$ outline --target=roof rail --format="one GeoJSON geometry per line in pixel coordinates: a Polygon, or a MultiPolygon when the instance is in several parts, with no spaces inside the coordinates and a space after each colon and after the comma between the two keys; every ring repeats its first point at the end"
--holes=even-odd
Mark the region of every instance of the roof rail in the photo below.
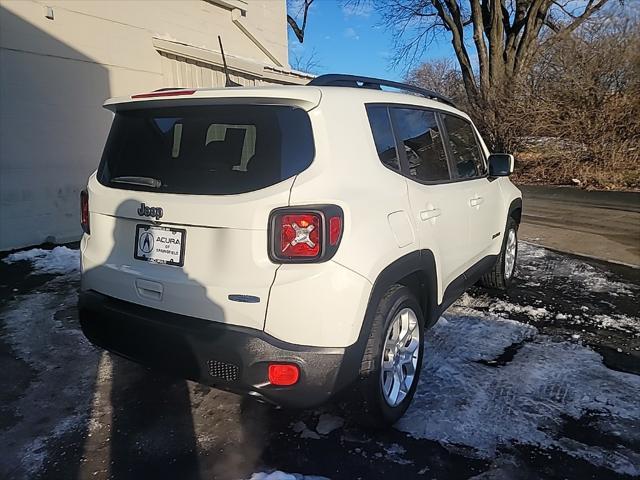
{"type": "Polygon", "coordinates": [[[355,75],[337,74],[327,74],[316,77],[307,84],[313,86],[333,86],[382,90],[381,86],[384,86],[415,93],[427,98],[434,99],[451,106],[455,107],[454,103],[450,98],[433,91],[419,87],[403,83],[380,79],[355,75]]]}

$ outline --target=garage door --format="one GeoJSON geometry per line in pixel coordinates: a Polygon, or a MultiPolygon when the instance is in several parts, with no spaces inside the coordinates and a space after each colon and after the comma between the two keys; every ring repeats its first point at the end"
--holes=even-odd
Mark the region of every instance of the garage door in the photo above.
{"type": "MultiPolygon", "coordinates": [[[[222,67],[217,65],[198,61],[191,59],[163,52],[159,52],[162,58],[162,70],[164,78],[164,84],[168,86],[181,87],[223,87],[225,83],[225,76],[222,67]]],[[[254,86],[268,84],[258,77],[231,70],[230,71],[230,77],[232,81],[244,86],[254,86]]]]}

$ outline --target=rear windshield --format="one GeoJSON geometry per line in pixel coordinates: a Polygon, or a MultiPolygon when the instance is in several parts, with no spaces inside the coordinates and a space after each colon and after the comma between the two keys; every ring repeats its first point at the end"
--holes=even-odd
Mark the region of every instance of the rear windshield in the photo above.
{"type": "Polygon", "coordinates": [[[314,146],[309,117],[303,109],[287,106],[249,105],[221,105],[132,110],[117,112],[110,131],[98,172],[99,183],[115,188],[189,194],[236,194],[262,189],[298,174],[310,165],[314,156],[314,146]]]}

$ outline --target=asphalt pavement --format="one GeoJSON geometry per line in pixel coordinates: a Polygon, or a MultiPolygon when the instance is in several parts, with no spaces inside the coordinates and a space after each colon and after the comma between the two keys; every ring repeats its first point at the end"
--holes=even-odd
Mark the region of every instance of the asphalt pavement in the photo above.
{"type": "MultiPolygon", "coordinates": [[[[365,431],[352,423],[338,402],[314,411],[286,411],[153,371],[93,347],[80,333],[76,308],[78,280],[77,251],[41,252],[31,260],[0,264],[0,479],[262,479],[275,470],[338,479],[588,479],[637,478],[640,473],[640,324],[637,299],[640,292],[640,270],[557,253],[528,244],[521,244],[517,280],[507,295],[476,288],[463,296],[427,334],[422,376],[414,401],[404,418],[388,431],[365,431]]],[[[301,478],[272,475],[271,479],[301,478]]]]}
{"type": "Polygon", "coordinates": [[[570,187],[536,186],[519,186],[523,193],[523,217],[519,234],[522,239],[557,250],[640,267],[640,192],[628,192],[588,191],[570,187]]]}

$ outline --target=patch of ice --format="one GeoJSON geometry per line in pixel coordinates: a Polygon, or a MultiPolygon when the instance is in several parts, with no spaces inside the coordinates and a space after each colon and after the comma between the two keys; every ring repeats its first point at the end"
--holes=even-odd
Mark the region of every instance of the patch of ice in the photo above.
{"type": "Polygon", "coordinates": [[[620,444],[615,450],[586,444],[564,436],[562,428],[566,418],[579,418],[588,412],[597,412],[596,428],[604,435],[620,435],[631,443],[640,441],[640,431],[636,428],[640,421],[640,377],[605,368],[600,355],[576,342],[559,341],[539,334],[534,327],[510,320],[486,317],[448,316],[448,323],[437,323],[427,334],[423,367],[419,386],[411,406],[395,427],[418,438],[426,438],[454,447],[472,448],[478,455],[490,458],[496,455],[497,448],[519,443],[563,451],[568,454],[623,474],[640,475],[640,453],[620,444]],[[511,361],[502,367],[490,367],[477,362],[481,359],[493,359],[510,346],[518,343],[522,345],[511,361]]]}
{"type": "Polygon", "coordinates": [[[442,326],[446,326],[448,324],[448,320],[445,317],[441,316],[438,320],[436,324],[438,324],[442,326]]]}
{"type": "Polygon", "coordinates": [[[309,476],[296,473],[287,473],[280,471],[274,471],[269,473],[265,472],[261,472],[253,473],[251,477],[247,480],[330,480],[326,477],[316,476],[309,476]]]}
{"type": "Polygon", "coordinates": [[[306,424],[302,421],[297,421],[292,427],[293,431],[300,434],[300,437],[303,438],[320,439],[321,437],[314,431],[308,428],[306,424]]]}
{"type": "Polygon", "coordinates": [[[71,431],[79,429],[87,424],[99,355],[78,330],[65,328],[55,316],[56,311],[77,303],[77,287],[74,273],[57,277],[48,283],[48,290],[23,296],[8,305],[2,312],[5,329],[5,339],[16,356],[32,368],[35,376],[20,398],[11,403],[11,408],[22,413],[24,419],[11,427],[0,432],[0,443],[3,447],[3,454],[0,458],[0,478],[6,472],[12,472],[10,476],[18,478],[34,478],[49,455],[47,445],[71,431]]]}
{"type": "Polygon", "coordinates": [[[299,433],[303,432],[307,428],[306,424],[302,421],[299,421],[294,424],[291,427],[294,432],[299,433]]]}
{"type": "Polygon", "coordinates": [[[79,250],[71,249],[64,246],[58,246],[51,250],[46,250],[37,248],[13,253],[7,256],[3,261],[9,264],[21,261],[30,261],[34,269],[34,273],[64,274],[71,273],[80,269],[80,255],[79,250]]]}
{"type": "Polygon", "coordinates": [[[300,437],[301,438],[305,439],[306,438],[317,440],[321,438],[319,434],[314,431],[307,428],[301,432],[300,437]]]}
{"type": "Polygon", "coordinates": [[[399,444],[394,443],[384,448],[385,452],[386,452],[385,459],[401,465],[413,464],[413,462],[403,457],[407,450],[399,444]]]}
{"type": "Polygon", "coordinates": [[[318,423],[316,427],[317,432],[322,435],[327,435],[333,431],[341,427],[344,423],[344,419],[340,417],[326,413],[320,415],[318,423]]]}

